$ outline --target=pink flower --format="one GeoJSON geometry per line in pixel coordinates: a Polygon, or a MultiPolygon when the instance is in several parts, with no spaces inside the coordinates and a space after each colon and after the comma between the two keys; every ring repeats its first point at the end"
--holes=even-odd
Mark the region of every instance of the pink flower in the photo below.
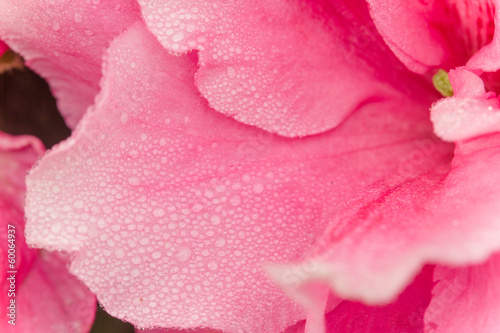
{"type": "Polygon", "coordinates": [[[65,6],[36,2],[43,13],[8,2],[0,4],[0,36],[50,83],[69,125],[74,126],[90,106],[70,138],[46,154],[28,177],[26,237],[29,243],[42,248],[72,252],[71,270],[94,292],[107,311],[140,327],[190,328],[205,327],[226,332],[336,331],[341,332],[404,332],[493,331],[498,325],[498,294],[498,275],[500,179],[491,167],[500,163],[497,118],[488,107],[498,107],[497,101],[479,84],[481,71],[495,71],[496,37],[492,29],[495,14],[493,2],[432,1],[415,9],[396,1],[349,1],[259,2],[143,1],[79,3],[65,6]],[[429,81],[433,71],[467,65],[449,74],[456,96],[436,103],[431,114],[437,134],[450,144],[434,136],[428,110],[439,97],[429,81]],[[463,103],[463,117],[446,116],[457,107],[455,103],[463,103]],[[31,34],[15,33],[22,20],[31,34]],[[102,78],[99,66],[105,53],[102,78]],[[50,35],[50,43],[39,43],[50,35]]]}
{"type": "Polygon", "coordinates": [[[69,274],[66,268],[67,258],[59,254],[28,248],[24,240],[23,200],[25,190],[24,177],[27,171],[45,149],[39,140],[28,136],[13,137],[0,132],[0,202],[0,239],[3,245],[0,250],[1,286],[2,293],[0,298],[2,319],[0,323],[1,332],[41,332],[43,327],[43,332],[88,332],[93,321],[95,310],[95,299],[77,278],[69,274]]]}

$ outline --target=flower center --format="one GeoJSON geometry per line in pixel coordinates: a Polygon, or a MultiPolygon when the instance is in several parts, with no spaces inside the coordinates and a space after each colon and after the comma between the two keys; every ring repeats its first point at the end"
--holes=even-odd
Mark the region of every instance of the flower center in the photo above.
{"type": "Polygon", "coordinates": [[[448,71],[447,73],[444,69],[440,69],[433,77],[432,79],[434,87],[445,97],[449,97],[453,96],[453,89],[449,79],[448,71]]]}

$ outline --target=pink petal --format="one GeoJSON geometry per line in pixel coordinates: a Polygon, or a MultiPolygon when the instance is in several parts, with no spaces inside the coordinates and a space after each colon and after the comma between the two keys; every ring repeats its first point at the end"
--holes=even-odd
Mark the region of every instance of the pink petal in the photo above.
{"type": "Polygon", "coordinates": [[[27,275],[22,282],[17,284],[16,302],[17,306],[16,311],[17,318],[15,327],[7,323],[6,307],[2,307],[2,321],[0,325],[1,330],[6,333],[33,332],[60,332],[83,333],[89,332],[93,322],[96,309],[96,303],[95,298],[85,286],[74,276],[69,273],[67,267],[68,261],[63,257],[55,253],[41,251],[27,275]]]}
{"type": "Polygon", "coordinates": [[[28,171],[45,149],[42,143],[36,138],[28,135],[20,136],[12,136],[0,131],[0,199],[12,206],[18,210],[22,210],[25,188],[25,177],[28,171]]]}
{"type": "Polygon", "coordinates": [[[443,157],[442,165],[426,171],[421,167],[441,151],[438,145],[430,143],[413,152],[414,157],[403,164],[404,168],[419,169],[417,173],[408,175],[407,180],[397,185],[383,184],[367,190],[352,198],[335,218],[315,247],[309,259],[300,264],[273,267],[273,277],[282,284],[296,287],[314,280],[324,281],[332,286],[340,297],[361,299],[369,303],[389,301],[405,286],[413,274],[426,262],[457,264],[467,264],[481,261],[500,248],[500,240],[497,236],[500,232],[498,197],[500,185],[499,175],[491,171],[491,167],[500,163],[500,135],[496,134],[458,143],[451,167],[443,157]]]}
{"type": "Polygon", "coordinates": [[[162,329],[142,330],[136,329],[136,333],[187,333],[220,333],[222,332],[210,329],[198,328],[200,329],[188,330],[190,331],[185,330],[167,329],[162,329]]]}
{"type": "Polygon", "coordinates": [[[479,50],[493,40],[495,8],[496,0],[440,0],[418,1],[392,0],[368,0],[371,8],[371,13],[377,27],[387,43],[398,57],[412,70],[419,73],[424,73],[433,68],[443,68],[447,70],[464,65],[479,50]]]}
{"type": "Polygon", "coordinates": [[[489,333],[497,332],[500,325],[500,317],[499,313],[500,303],[500,254],[495,254],[485,262],[474,266],[459,268],[437,266],[434,277],[435,283],[432,300],[425,314],[426,328],[425,333],[446,333],[459,332],[470,333],[474,332],[489,333]]]}
{"type": "Polygon", "coordinates": [[[22,209],[25,191],[25,184],[24,180],[28,170],[43,152],[44,148],[41,142],[34,137],[28,136],[13,136],[0,132],[0,225],[2,232],[0,232],[0,241],[3,245],[0,249],[0,263],[1,291],[0,304],[3,312],[6,308],[6,302],[10,302],[7,296],[9,287],[9,283],[6,279],[9,275],[8,271],[18,271],[17,279],[20,284],[28,272],[36,256],[36,251],[28,249],[25,243],[24,234],[24,223],[22,209]],[[13,267],[10,266],[8,255],[9,234],[8,229],[14,230],[16,251],[16,259],[13,267]]]}
{"type": "MultiPolygon", "coordinates": [[[[424,313],[431,299],[432,279],[433,267],[426,266],[422,271],[415,279],[402,293],[393,303],[383,306],[369,306],[356,302],[345,300],[340,303],[336,308],[325,315],[326,323],[326,332],[343,333],[358,333],[362,332],[377,333],[421,333],[424,326],[424,313]]],[[[301,322],[287,329],[284,333],[304,333],[304,322],[301,322]]]]}
{"type": "Polygon", "coordinates": [[[2,230],[0,234],[0,242],[4,245],[0,248],[1,290],[2,294],[0,298],[1,312],[0,331],[5,333],[14,332],[70,332],[79,333],[88,332],[93,321],[96,303],[95,298],[81,283],[76,277],[70,275],[66,267],[67,261],[57,254],[51,254],[28,248],[24,239],[24,223],[22,211],[22,204],[25,192],[25,186],[24,179],[27,171],[43,152],[44,148],[39,140],[30,136],[20,136],[14,137],[0,132],[0,226],[2,230]],[[15,235],[15,263],[8,262],[7,244],[11,244],[9,235],[15,235]],[[13,318],[7,316],[10,312],[11,300],[15,300],[15,326],[7,322],[13,318]],[[15,274],[15,295],[8,295],[12,292],[8,278],[15,274]],[[13,233],[6,230],[15,230],[13,233]]]}
{"type": "Polygon", "coordinates": [[[0,1],[0,36],[11,48],[24,57],[28,66],[48,81],[53,93],[58,101],[58,106],[68,126],[74,128],[87,108],[92,104],[99,88],[103,52],[113,38],[140,18],[136,2],[132,0],[76,1],[27,0],[22,2],[10,0],[0,1]]]}
{"type": "Polygon", "coordinates": [[[0,56],[2,56],[5,52],[9,50],[9,48],[7,44],[1,40],[0,41],[0,56]]]}
{"type": "Polygon", "coordinates": [[[335,127],[352,113],[377,99],[390,96],[403,87],[412,90],[414,78],[404,71],[378,34],[370,18],[365,1],[306,2],[276,1],[259,2],[253,1],[166,1],[140,0],[143,16],[149,28],[165,48],[176,53],[198,50],[200,68],[196,77],[197,86],[213,108],[242,122],[288,137],[299,137],[322,132],[335,127]]]}
{"type": "Polygon", "coordinates": [[[437,135],[444,140],[452,142],[464,140],[500,131],[500,103],[494,92],[486,92],[482,79],[475,74],[465,69],[460,69],[450,72],[450,80],[454,89],[455,93],[454,97],[446,98],[441,100],[434,105],[431,110],[431,119],[434,125],[434,130],[437,135]]]}
{"type": "MultiPolygon", "coordinates": [[[[144,27],[137,25],[113,42],[108,54],[105,74],[95,110],[87,115],[71,138],[48,153],[28,178],[27,233],[30,243],[42,247],[72,251],[75,255],[71,268],[97,295],[107,311],[140,327],[212,328],[232,332],[278,332],[306,317],[305,312],[270,281],[263,269],[264,264],[298,261],[346,200],[368,186],[386,181],[387,176],[397,172],[401,160],[417,149],[419,142],[432,135],[427,108],[434,95],[415,95],[415,100],[384,100],[367,106],[351,117],[337,130],[305,139],[285,139],[242,124],[209,109],[192,82],[197,69],[195,54],[179,57],[170,56],[144,27]]],[[[450,146],[437,143],[436,152],[420,167],[424,172],[449,159],[450,146]]]]}
{"type": "Polygon", "coordinates": [[[432,278],[433,267],[426,267],[416,278],[414,282],[408,286],[395,302],[384,306],[368,306],[357,302],[345,301],[332,311],[326,315],[326,332],[345,333],[375,332],[386,333],[421,333],[424,325],[423,319],[425,310],[427,307],[431,298],[432,278]]]}
{"type": "MultiPolygon", "coordinates": [[[[500,69],[500,29],[495,29],[493,39],[490,44],[486,45],[473,56],[467,63],[467,67],[471,69],[480,69],[487,72],[495,72],[500,69]]],[[[500,1],[496,0],[490,0],[495,6],[495,19],[494,17],[495,26],[498,27],[500,23],[500,1]]]]}

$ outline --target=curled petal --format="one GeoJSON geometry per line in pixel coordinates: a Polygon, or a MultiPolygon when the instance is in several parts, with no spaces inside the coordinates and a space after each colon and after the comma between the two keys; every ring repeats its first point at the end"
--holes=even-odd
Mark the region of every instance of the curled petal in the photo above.
{"type": "Polygon", "coordinates": [[[435,285],[432,299],[425,315],[426,328],[424,333],[450,333],[459,331],[466,333],[478,332],[493,333],[497,331],[500,326],[500,317],[498,311],[500,307],[500,256],[498,252],[485,262],[474,266],[457,268],[453,267],[437,267],[434,276],[435,285]]]}
{"type": "Polygon", "coordinates": [[[140,4],[145,22],[165,48],[175,53],[198,50],[200,68],[196,76],[197,87],[213,108],[242,122],[288,137],[300,137],[323,132],[337,126],[349,115],[375,99],[391,96],[403,87],[411,90],[415,79],[406,72],[387,47],[373,25],[365,1],[241,1],[207,1],[194,0],[182,1],[170,0],[161,2],[149,0],[140,0],[140,4]]]}

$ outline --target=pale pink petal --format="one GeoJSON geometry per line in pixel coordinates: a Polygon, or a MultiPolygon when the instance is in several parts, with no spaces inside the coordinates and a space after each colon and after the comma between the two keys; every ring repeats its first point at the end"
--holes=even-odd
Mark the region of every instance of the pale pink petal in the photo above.
{"type": "Polygon", "coordinates": [[[196,0],[178,1],[170,0],[166,1],[140,0],[143,16],[149,28],[165,48],[176,53],[199,49],[199,70],[196,77],[197,86],[213,108],[242,122],[288,137],[304,136],[325,131],[335,127],[354,111],[370,103],[393,94],[400,89],[412,90],[414,77],[410,77],[387,47],[373,25],[364,0],[330,2],[326,1],[206,1],[196,0]]]}
{"type": "Polygon", "coordinates": [[[58,255],[27,248],[24,238],[24,224],[22,207],[25,191],[24,179],[27,172],[45,149],[39,140],[30,136],[11,136],[0,132],[0,226],[2,230],[0,234],[0,259],[1,279],[0,314],[2,319],[0,323],[0,331],[6,333],[64,332],[81,333],[88,332],[93,321],[96,303],[95,298],[81,283],[76,277],[70,275],[66,267],[67,260],[58,255]],[[15,258],[11,257],[7,245],[15,244],[15,258]],[[11,304],[11,300],[15,301],[15,317],[11,317],[11,304]],[[15,288],[12,288],[9,278],[15,277],[15,288]],[[15,326],[8,322],[15,318],[15,326]]]}
{"type": "MultiPolygon", "coordinates": [[[[28,239],[33,245],[75,252],[71,269],[95,292],[107,311],[140,327],[212,328],[230,332],[278,332],[306,317],[305,311],[285,295],[265,274],[263,264],[298,261],[347,199],[368,186],[386,182],[403,182],[411,176],[391,177],[406,158],[427,138],[432,137],[427,108],[434,95],[415,95],[415,99],[381,101],[364,107],[334,131],[304,139],[286,139],[237,122],[210,109],[193,84],[196,68],[196,54],[179,57],[170,56],[145,28],[139,24],[113,42],[108,54],[105,74],[94,111],[86,115],[72,137],[49,152],[28,177],[27,230],[28,239]]],[[[417,167],[419,174],[449,160],[450,146],[437,142],[432,157],[417,167]]]]}
{"type": "Polygon", "coordinates": [[[24,57],[27,66],[47,80],[58,102],[58,106],[69,127],[74,128],[88,107],[92,104],[98,91],[101,74],[102,56],[111,39],[139,19],[140,14],[135,1],[131,0],[72,1],[32,0],[21,1],[5,0],[0,2],[0,36],[15,51],[24,57]]]}
{"type": "Polygon", "coordinates": [[[436,0],[416,1],[394,0],[368,0],[373,18],[380,32],[396,55],[412,70],[419,73],[424,73],[433,68],[443,68],[447,70],[464,65],[475,53],[492,40],[495,28],[495,1],[489,0],[436,0]]]}
{"type": "Polygon", "coordinates": [[[486,92],[485,86],[483,80],[475,73],[464,68],[458,68],[450,71],[449,74],[449,79],[453,89],[454,96],[461,98],[476,97],[483,96],[486,92]]]}
{"type": "Polygon", "coordinates": [[[89,332],[94,320],[96,305],[95,297],[90,292],[77,278],[69,273],[67,268],[68,260],[57,253],[51,253],[44,251],[39,251],[38,257],[21,283],[17,282],[17,289],[15,301],[17,306],[15,326],[8,324],[7,319],[6,308],[2,307],[2,320],[0,324],[1,331],[7,333],[69,332],[74,333],[85,333],[89,332]]]}
{"type": "Polygon", "coordinates": [[[432,106],[431,111],[431,119],[434,125],[434,131],[441,138],[446,141],[454,142],[468,139],[491,133],[500,132],[500,103],[494,92],[486,92],[482,79],[474,73],[464,69],[459,69],[450,72],[450,78],[455,94],[453,97],[442,99],[432,106]]]}
{"type": "Polygon", "coordinates": [[[435,285],[431,302],[425,314],[426,333],[452,333],[456,332],[471,333],[479,332],[484,333],[497,333],[500,326],[500,254],[495,254],[485,262],[474,266],[457,268],[449,267],[437,267],[434,275],[435,285]]]}

